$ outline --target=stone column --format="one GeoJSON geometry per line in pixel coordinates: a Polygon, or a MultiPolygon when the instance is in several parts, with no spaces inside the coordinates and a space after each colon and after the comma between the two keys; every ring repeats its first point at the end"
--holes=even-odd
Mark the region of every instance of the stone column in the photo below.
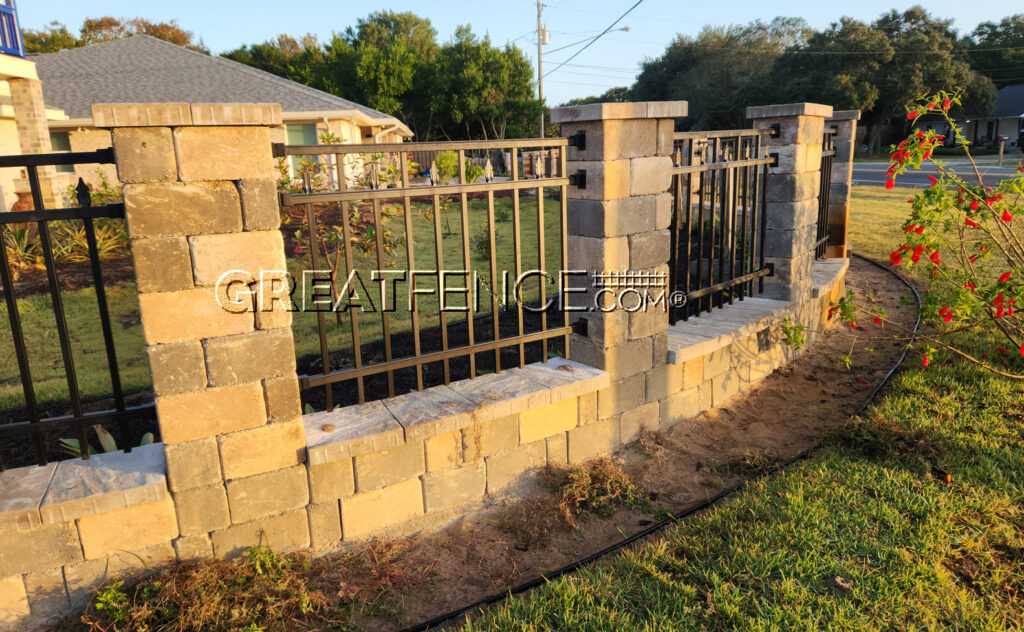
{"type": "Polygon", "coordinates": [[[833,111],[832,117],[826,120],[825,124],[836,127],[837,131],[834,138],[835,155],[832,163],[828,213],[829,239],[827,245],[826,256],[830,258],[844,258],[848,256],[848,225],[852,178],[852,172],[857,124],[861,114],[859,110],[833,111]]]}
{"type": "MultiPolygon", "coordinates": [[[[600,288],[595,286],[593,274],[629,272],[634,275],[601,296],[600,304],[611,311],[573,312],[569,321],[586,321],[586,335],[573,335],[570,346],[571,358],[609,372],[612,384],[598,393],[596,424],[571,431],[569,452],[575,461],[590,456],[589,451],[573,450],[575,432],[583,445],[584,433],[605,437],[603,451],[636,438],[642,425],[658,428],[659,412],[658,396],[648,397],[648,379],[666,365],[668,316],[665,302],[634,312],[623,308],[636,306],[637,293],[629,293],[623,307],[612,298],[625,288],[635,288],[641,296],[648,290],[654,295],[667,292],[670,251],[671,179],[674,118],[687,116],[686,101],[670,102],[593,104],[552,109],[551,122],[560,123],[563,137],[585,133],[585,148],[568,147],[568,174],[586,171],[586,187],[569,186],[567,241],[569,270],[586,270],[588,292],[574,297],[573,304],[594,307],[600,288]],[[646,279],[660,279],[660,287],[647,287],[646,279]]],[[[584,285],[583,277],[571,283],[575,288],[584,285]]],[[[590,441],[589,445],[600,445],[602,441],[590,441]]]]}
{"type": "MultiPolygon", "coordinates": [[[[41,80],[34,78],[9,78],[7,82],[10,88],[11,100],[21,154],[47,153],[52,151],[41,80]]],[[[52,166],[38,168],[40,186],[46,208],[58,208],[63,206],[61,192],[57,190],[54,182],[55,170],[52,166]]],[[[17,193],[30,191],[27,178],[19,176],[15,181],[17,193]]]]}
{"type": "Polygon", "coordinates": [[[93,117],[97,127],[111,129],[119,179],[123,184],[124,200],[139,293],[140,311],[152,371],[158,419],[181,536],[174,544],[179,558],[232,555],[261,541],[283,551],[308,546],[308,484],[290,315],[279,300],[269,304],[278,312],[255,312],[249,288],[257,288],[260,272],[286,270],[275,184],[270,127],[282,123],[279,105],[167,104],[94,104],[93,117]],[[239,284],[226,291],[218,280],[229,270],[239,270],[239,284]]]}
{"type": "Polygon", "coordinates": [[[779,135],[766,139],[769,153],[778,156],[778,165],[769,168],[765,186],[767,221],[765,250],[768,263],[774,264],[774,274],[766,279],[764,297],[786,300],[799,304],[810,299],[813,287],[812,270],[815,257],[813,250],[816,233],[824,120],[832,115],[832,107],[813,103],[792,104],[751,107],[745,110],[755,129],[764,129],[778,124],[779,135]]]}

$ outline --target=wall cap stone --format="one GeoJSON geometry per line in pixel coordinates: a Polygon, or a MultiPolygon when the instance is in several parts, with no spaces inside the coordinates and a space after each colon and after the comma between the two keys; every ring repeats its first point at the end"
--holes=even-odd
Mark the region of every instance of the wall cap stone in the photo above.
{"type": "Polygon", "coordinates": [[[91,106],[93,123],[97,128],[171,126],[193,125],[190,106],[186,103],[98,103],[91,106]]]}
{"type": "Polygon", "coordinates": [[[814,285],[811,297],[816,299],[828,295],[840,279],[844,279],[850,264],[850,258],[830,258],[822,260],[815,260],[812,275],[814,285]]]}
{"type": "Polygon", "coordinates": [[[860,120],[861,116],[861,110],[834,110],[832,114],[828,119],[829,121],[848,120],[854,120],[852,121],[860,120]]]}
{"type": "Polygon", "coordinates": [[[769,327],[773,322],[781,320],[793,312],[792,302],[750,296],[742,301],[686,321],[680,321],[668,327],[668,364],[680,364],[697,357],[704,356],[769,327]]]}
{"type": "Polygon", "coordinates": [[[751,119],[784,117],[791,116],[820,116],[828,118],[833,116],[833,108],[827,105],[804,102],[800,103],[771,105],[747,107],[746,112],[746,118],[751,119]]]}
{"type": "Polygon", "coordinates": [[[688,101],[660,101],[657,102],[597,103],[583,105],[559,107],[551,109],[550,118],[551,123],[565,123],[604,120],[619,119],[668,118],[686,117],[688,113],[688,101]]]}
{"type": "Polygon", "coordinates": [[[42,526],[39,508],[58,464],[50,463],[44,466],[31,466],[9,469],[0,473],[0,534],[12,531],[28,530],[42,526]]]}
{"type": "Polygon", "coordinates": [[[282,112],[280,104],[274,103],[191,103],[190,107],[193,126],[274,126],[282,124],[282,112]]]}

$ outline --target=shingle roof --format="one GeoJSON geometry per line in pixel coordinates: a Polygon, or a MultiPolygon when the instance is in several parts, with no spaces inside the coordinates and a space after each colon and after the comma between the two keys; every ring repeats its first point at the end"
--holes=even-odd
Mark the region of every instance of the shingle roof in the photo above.
{"type": "Polygon", "coordinates": [[[1008,85],[998,91],[992,113],[990,118],[1016,118],[1024,116],[1024,83],[1020,84],[1008,85]]]}
{"type": "Polygon", "coordinates": [[[386,125],[398,123],[397,119],[376,110],[222,57],[202,54],[147,35],[136,35],[126,38],[53,53],[31,56],[43,85],[44,99],[48,106],[62,109],[71,118],[91,117],[91,107],[93,103],[196,102],[227,103],[280,103],[284,112],[355,110],[386,125]]]}

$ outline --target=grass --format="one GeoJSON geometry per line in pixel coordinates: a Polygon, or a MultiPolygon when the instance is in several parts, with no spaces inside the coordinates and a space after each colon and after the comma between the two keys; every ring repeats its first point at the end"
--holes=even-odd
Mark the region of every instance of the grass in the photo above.
{"type": "MultiPolygon", "coordinates": [[[[49,295],[39,294],[17,300],[37,399],[42,403],[68,400],[67,383],[49,295]]],[[[112,392],[94,290],[89,288],[62,293],[76,372],[83,397],[100,397],[112,392]]],[[[123,385],[128,390],[147,388],[152,384],[138,312],[138,300],[134,283],[108,288],[108,304],[112,315],[115,342],[123,385]]],[[[515,276],[513,229],[510,198],[495,199],[497,269],[499,281],[508,270],[510,297],[515,276]]],[[[24,398],[11,337],[0,340],[0,410],[24,406],[24,398]]],[[[525,271],[539,267],[538,208],[536,197],[521,196],[521,269],[525,271]]],[[[411,224],[413,228],[415,268],[422,270],[436,270],[433,225],[423,217],[428,205],[416,203],[412,207],[411,224]]],[[[553,271],[561,268],[560,203],[556,200],[544,199],[545,267],[553,271]]],[[[295,313],[293,328],[297,357],[319,355],[319,342],[316,312],[295,313]]],[[[457,199],[448,212],[451,232],[442,237],[445,268],[458,270],[463,267],[462,237],[457,199]]],[[[331,314],[328,340],[331,350],[346,358],[351,357],[351,326],[347,313],[339,322],[331,314]]],[[[471,244],[471,268],[479,272],[483,293],[474,312],[490,313],[489,289],[492,284],[486,251],[475,252],[471,244]]],[[[408,285],[399,285],[394,304],[398,308],[389,318],[393,337],[411,330],[408,302],[408,285]]],[[[382,339],[382,320],[379,311],[360,313],[361,341],[365,346],[382,339]]],[[[424,329],[439,325],[437,294],[419,296],[420,328],[424,329]]],[[[483,199],[469,202],[469,237],[486,230],[488,204],[483,199]]],[[[377,268],[375,255],[356,258],[355,265],[371,294],[378,289],[370,280],[369,270],[377,268]]],[[[404,244],[387,257],[385,265],[394,269],[404,269],[408,263],[404,244]]],[[[313,269],[307,254],[288,258],[289,270],[301,278],[301,269],[313,269]]],[[[397,239],[405,238],[404,217],[392,218],[387,225],[397,239]]],[[[524,299],[533,300],[540,294],[536,280],[523,284],[524,299]]],[[[437,276],[416,277],[418,289],[437,288],[437,276]]],[[[465,299],[454,292],[447,297],[451,304],[465,307],[465,299]]],[[[450,277],[446,283],[452,287],[464,285],[463,277],[450,277]]],[[[0,303],[0,322],[8,323],[6,306],[0,303]]],[[[449,322],[466,318],[462,312],[449,315],[449,322]]],[[[336,369],[350,364],[342,360],[331,366],[336,369]]]]}
{"type": "Polygon", "coordinates": [[[851,190],[850,215],[848,226],[848,239],[855,253],[880,261],[888,261],[889,253],[896,249],[901,242],[901,226],[909,215],[910,205],[906,202],[918,192],[914,189],[898,188],[887,190],[882,187],[852,185],[851,190]]]}

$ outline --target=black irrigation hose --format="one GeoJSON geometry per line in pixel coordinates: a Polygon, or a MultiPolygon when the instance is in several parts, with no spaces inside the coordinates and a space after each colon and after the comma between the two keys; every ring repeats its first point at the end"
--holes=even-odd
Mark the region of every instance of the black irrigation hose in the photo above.
{"type": "MultiPolygon", "coordinates": [[[[406,628],[400,632],[424,632],[476,609],[502,601],[507,598],[533,589],[562,576],[573,572],[696,513],[715,506],[722,500],[745,488],[751,483],[775,474],[791,465],[808,457],[820,448],[822,444],[818,443],[786,461],[775,465],[755,476],[666,518],[627,538],[550,573],[535,578],[501,593],[494,594],[474,603],[412,627],[406,628]]],[[[916,287],[904,277],[890,268],[876,261],[863,256],[851,253],[855,257],[891,273],[912,291],[917,303],[918,313],[909,344],[905,346],[898,360],[871,391],[867,399],[856,409],[851,418],[859,415],[872,403],[879,393],[905,361],[910,345],[914,342],[921,323],[922,299],[916,287]]]]}

